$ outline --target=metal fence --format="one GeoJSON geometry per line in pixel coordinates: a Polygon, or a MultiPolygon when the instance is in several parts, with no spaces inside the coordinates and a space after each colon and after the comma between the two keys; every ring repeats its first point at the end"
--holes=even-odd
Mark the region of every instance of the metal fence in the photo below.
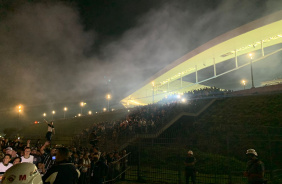
{"type": "Polygon", "coordinates": [[[247,149],[252,148],[257,150],[260,159],[264,162],[266,171],[265,176],[269,183],[278,184],[282,184],[282,159],[280,158],[282,154],[282,134],[278,135],[269,135],[265,136],[261,135],[240,135],[239,132],[230,136],[222,135],[205,135],[199,136],[196,140],[188,136],[183,136],[184,129],[180,129],[171,133],[168,132],[155,139],[139,139],[129,145],[126,149],[131,152],[131,159],[127,162],[130,169],[126,173],[126,180],[132,180],[149,183],[185,183],[185,166],[184,164],[187,152],[190,149],[194,151],[194,155],[197,160],[196,165],[196,184],[242,184],[247,183],[247,179],[243,175],[246,166],[247,158],[245,154],[247,149]]]}

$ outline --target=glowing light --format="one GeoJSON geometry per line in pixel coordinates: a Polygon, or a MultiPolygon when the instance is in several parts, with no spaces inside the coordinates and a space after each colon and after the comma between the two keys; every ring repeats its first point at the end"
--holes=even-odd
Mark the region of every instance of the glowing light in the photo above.
{"type": "Polygon", "coordinates": [[[108,100],[111,99],[111,95],[109,94],[108,93],[106,97],[108,100]]]}
{"type": "Polygon", "coordinates": [[[55,114],[55,111],[52,111],[52,114],[55,114]]]}
{"type": "Polygon", "coordinates": [[[82,115],[79,113],[78,116],[79,117],[82,115]]]}
{"type": "Polygon", "coordinates": [[[105,108],[103,108],[104,113],[107,109],[105,108]]]}
{"type": "Polygon", "coordinates": [[[80,106],[82,107],[86,105],[86,103],[84,102],[80,102],[80,106]]]}
{"type": "Polygon", "coordinates": [[[177,95],[177,98],[180,99],[181,97],[181,95],[177,95]]]}
{"type": "Polygon", "coordinates": [[[46,113],[43,113],[43,116],[46,117],[46,113]]]}
{"type": "Polygon", "coordinates": [[[91,115],[92,115],[92,111],[88,111],[88,114],[91,115]]]}
{"type": "Polygon", "coordinates": [[[64,111],[67,111],[68,110],[67,107],[64,107],[64,111]]]}
{"type": "Polygon", "coordinates": [[[155,84],[156,83],[152,82],[152,86],[155,86],[155,84]]]}
{"type": "Polygon", "coordinates": [[[181,100],[184,104],[187,100],[185,98],[182,98],[181,100]]]}
{"type": "Polygon", "coordinates": [[[246,81],[244,80],[242,80],[242,84],[245,85],[246,83],[246,81]]]}
{"type": "Polygon", "coordinates": [[[22,111],[23,106],[21,105],[19,105],[18,108],[18,112],[21,113],[22,111]]]}

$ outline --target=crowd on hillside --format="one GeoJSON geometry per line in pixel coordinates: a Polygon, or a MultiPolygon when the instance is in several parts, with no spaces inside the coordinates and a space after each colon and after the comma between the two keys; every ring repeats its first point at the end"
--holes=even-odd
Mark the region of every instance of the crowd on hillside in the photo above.
{"type": "MultiPolygon", "coordinates": [[[[126,142],[128,138],[138,134],[152,134],[158,131],[176,115],[181,112],[186,112],[195,113],[204,107],[211,99],[203,97],[224,95],[231,91],[222,91],[217,88],[205,88],[182,94],[181,97],[174,95],[169,96],[158,103],[132,108],[125,118],[111,122],[104,122],[96,123],[81,132],[74,140],[74,146],[67,148],[70,150],[68,158],[69,162],[74,164],[75,168],[80,171],[79,184],[86,184],[92,181],[93,177],[97,177],[97,172],[100,177],[109,181],[117,177],[125,178],[124,172],[127,164],[127,155],[125,150],[118,153],[120,141],[126,142]],[[101,170],[93,172],[98,167],[94,164],[97,163],[97,156],[99,161],[106,166],[101,170]],[[103,145],[102,150],[108,152],[102,152],[97,148],[103,145]],[[183,97],[188,101],[182,101],[183,97]]],[[[50,145],[52,130],[54,131],[54,127],[52,123],[48,124],[48,132],[46,135],[47,141],[41,145],[39,140],[33,143],[27,140],[26,144],[19,139],[12,141],[3,138],[0,143],[0,173],[5,171],[10,167],[21,162],[27,162],[35,164],[42,175],[46,173],[51,166],[55,164],[56,147],[51,147],[50,145]]]]}
{"type": "MultiPolygon", "coordinates": [[[[98,147],[90,146],[92,147],[77,148],[73,146],[68,147],[69,153],[68,162],[73,163],[75,167],[81,173],[77,184],[100,183],[98,182],[93,182],[95,177],[99,177],[103,180],[111,181],[115,178],[125,179],[125,174],[124,172],[127,166],[128,156],[125,150],[119,152],[115,150],[108,152],[101,152],[98,147]],[[99,162],[103,163],[103,167],[98,168],[96,163],[99,162]]],[[[33,144],[28,140],[26,144],[19,139],[17,139],[14,141],[10,141],[7,139],[2,139],[0,143],[0,173],[4,173],[8,169],[14,165],[26,162],[35,164],[42,176],[56,163],[56,149],[62,146],[55,146],[51,147],[49,140],[42,144],[38,141],[33,144]]]]}
{"type": "Polygon", "coordinates": [[[129,110],[129,112],[127,116],[120,120],[116,120],[111,122],[105,122],[95,123],[90,127],[82,131],[75,139],[75,145],[79,146],[87,144],[90,136],[93,141],[107,143],[104,146],[111,144],[109,147],[117,148],[120,142],[124,142],[131,137],[137,134],[150,134],[155,133],[158,131],[176,115],[180,112],[185,112],[196,113],[204,107],[207,103],[211,101],[211,98],[217,97],[221,97],[231,92],[232,91],[226,90],[222,91],[221,89],[214,87],[210,88],[205,88],[185,93],[180,95],[176,94],[168,96],[159,102],[154,104],[150,104],[146,106],[138,106],[129,110]]]}

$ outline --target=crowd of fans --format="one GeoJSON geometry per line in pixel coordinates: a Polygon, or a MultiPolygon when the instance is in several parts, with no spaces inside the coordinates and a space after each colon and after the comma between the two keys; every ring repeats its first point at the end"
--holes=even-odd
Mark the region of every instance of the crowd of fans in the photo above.
{"type": "MultiPolygon", "coordinates": [[[[92,147],[78,148],[73,146],[68,148],[69,152],[68,163],[73,163],[76,169],[79,170],[80,176],[77,184],[100,183],[105,180],[109,182],[117,178],[121,179],[125,179],[125,171],[127,164],[128,159],[128,155],[125,150],[119,152],[115,150],[108,152],[101,152],[98,147],[90,146],[92,147]]],[[[21,140],[10,141],[7,139],[2,139],[0,143],[1,148],[0,155],[0,173],[4,173],[4,172],[14,165],[25,162],[34,164],[37,166],[38,170],[42,176],[56,163],[56,148],[62,147],[59,145],[52,147],[50,146],[50,142],[46,141],[42,146],[38,141],[33,145],[29,139],[25,145],[21,140]]]]}
{"type": "Polygon", "coordinates": [[[146,106],[140,106],[130,109],[128,115],[124,118],[120,120],[116,120],[111,122],[102,122],[93,124],[93,126],[83,130],[75,139],[75,145],[79,146],[88,144],[89,139],[95,143],[102,142],[105,150],[112,148],[118,149],[119,143],[123,143],[133,136],[137,134],[150,134],[155,133],[161,129],[169,120],[177,115],[177,113],[184,112],[196,113],[204,107],[212,98],[225,96],[225,95],[230,93],[232,91],[226,90],[222,90],[213,86],[212,88],[205,88],[189,92],[182,94],[176,94],[165,97],[164,99],[154,104],[150,104],[146,106]]]}
{"type": "MultiPolygon", "coordinates": [[[[99,183],[105,180],[109,181],[118,178],[124,179],[127,166],[127,161],[128,155],[125,150],[118,152],[120,143],[137,134],[152,134],[158,131],[176,115],[180,112],[188,112],[195,113],[201,109],[212,99],[208,98],[223,95],[231,91],[221,91],[220,89],[213,87],[185,93],[181,95],[172,95],[165,98],[158,103],[132,108],[124,119],[118,120],[111,122],[102,122],[93,124],[93,126],[83,130],[74,140],[74,146],[68,148],[69,150],[68,162],[73,163],[75,167],[80,173],[78,184],[99,183]],[[103,146],[102,150],[107,152],[101,152],[97,146],[103,146]],[[187,101],[183,101],[184,97],[187,101]],[[97,182],[97,177],[100,178],[97,182]]],[[[12,141],[3,138],[0,143],[0,173],[5,171],[14,165],[23,162],[27,162],[35,164],[42,176],[55,164],[56,158],[56,147],[51,147],[48,139],[44,144],[40,144],[39,140],[31,144],[30,139],[25,144],[19,139],[12,141]]]]}

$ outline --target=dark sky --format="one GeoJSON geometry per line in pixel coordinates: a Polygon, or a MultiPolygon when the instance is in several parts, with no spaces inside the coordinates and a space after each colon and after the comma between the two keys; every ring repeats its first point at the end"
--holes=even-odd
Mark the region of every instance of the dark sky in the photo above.
{"type": "Polygon", "coordinates": [[[79,101],[88,102],[83,111],[89,110],[100,111],[107,104],[105,97],[106,93],[111,93],[113,97],[111,101],[112,107],[120,101],[131,90],[160,70],[189,51],[226,32],[251,21],[282,9],[282,1],[272,0],[235,0],[231,1],[219,0],[120,0],[20,0],[11,1],[3,0],[0,5],[0,123],[3,127],[28,124],[36,120],[41,120],[43,112],[47,112],[47,119],[51,119],[50,112],[56,110],[55,119],[63,117],[63,107],[67,106],[69,110],[68,115],[72,116],[80,112],[79,101]],[[18,104],[24,104],[24,111],[19,119],[16,110],[18,104]]]}

